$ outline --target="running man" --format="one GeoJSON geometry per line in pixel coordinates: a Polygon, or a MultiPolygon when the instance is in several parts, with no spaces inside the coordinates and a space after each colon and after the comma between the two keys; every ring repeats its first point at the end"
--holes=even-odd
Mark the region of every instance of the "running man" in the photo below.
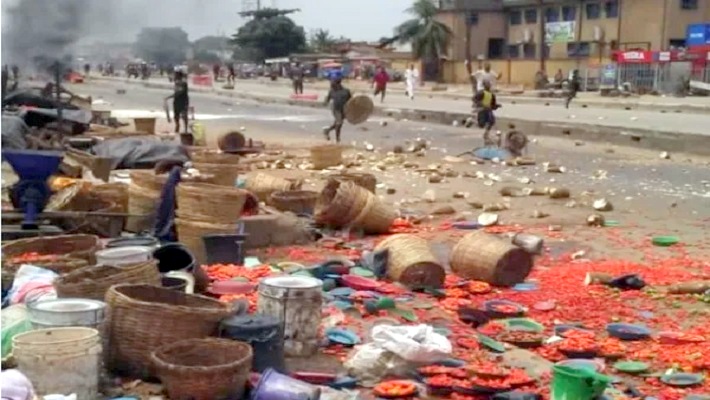
{"type": "Polygon", "coordinates": [[[331,83],[331,87],[325,100],[326,105],[332,101],[331,108],[334,119],[333,124],[323,130],[326,140],[331,141],[330,132],[335,129],[336,137],[336,142],[340,144],[341,138],[341,130],[345,119],[344,110],[345,106],[352,96],[350,91],[342,85],[342,77],[335,77],[331,83]]]}
{"type": "Polygon", "coordinates": [[[409,68],[405,72],[406,90],[406,94],[412,101],[414,98],[414,91],[419,79],[419,72],[412,63],[409,68]]]}
{"type": "Polygon", "coordinates": [[[565,108],[568,109],[571,102],[577,95],[577,94],[580,89],[579,73],[578,70],[574,70],[571,78],[569,81],[569,85],[565,104],[565,108]]]}
{"type": "Polygon", "coordinates": [[[381,103],[383,103],[385,98],[387,85],[390,78],[384,67],[379,67],[378,71],[374,77],[375,88],[374,94],[375,98],[378,94],[381,96],[381,103]]]}
{"type": "Polygon", "coordinates": [[[495,145],[495,142],[490,139],[490,131],[495,125],[495,117],[494,112],[499,106],[495,95],[491,90],[491,83],[488,81],[483,81],[483,90],[479,91],[474,97],[474,101],[478,111],[478,122],[480,127],[484,128],[484,133],[483,137],[485,146],[495,145]]]}
{"type": "Polygon", "coordinates": [[[182,119],[184,126],[184,133],[188,133],[188,114],[189,104],[188,85],[184,73],[178,70],[179,71],[175,71],[174,78],[175,85],[173,94],[165,98],[166,103],[171,97],[173,100],[173,107],[175,123],[175,133],[180,133],[180,120],[182,119]]]}

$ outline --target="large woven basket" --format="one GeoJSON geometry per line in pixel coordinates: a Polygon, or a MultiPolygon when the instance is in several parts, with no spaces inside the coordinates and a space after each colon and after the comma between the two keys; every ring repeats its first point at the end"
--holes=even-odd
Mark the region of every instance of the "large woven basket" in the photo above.
{"type": "Polygon", "coordinates": [[[233,313],[232,306],[204,296],[192,295],[166,288],[147,285],[114,285],[108,291],[105,298],[108,306],[109,346],[108,352],[109,368],[117,373],[140,378],[153,377],[150,359],[151,353],[164,345],[187,339],[204,338],[215,334],[220,321],[233,313]]]}
{"type": "Polygon", "coordinates": [[[235,131],[229,132],[222,135],[218,138],[218,146],[220,150],[225,151],[236,150],[244,148],[246,144],[246,139],[240,132],[235,131]]]}
{"type": "Polygon", "coordinates": [[[125,230],[130,232],[139,233],[153,228],[154,219],[160,197],[160,192],[144,188],[131,184],[128,189],[129,196],[128,211],[132,216],[126,217],[125,230]]]}
{"type": "Polygon", "coordinates": [[[319,196],[319,193],[312,191],[282,191],[274,192],[270,195],[269,204],[281,211],[288,211],[297,214],[313,214],[316,202],[319,196]]]}
{"type": "Polygon", "coordinates": [[[214,223],[192,220],[183,216],[181,211],[178,210],[175,224],[179,241],[194,255],[199,265],[205,263],[207,259],[202,237],[211,234],[229,234],[237,232],[237,226],[236,221],[230,224],[214,223]]]}
{"type": "Polygon", "coordinates": [[[167,175],[158,175],[152,170],[131,170],[130,172],[131,184],[134,186],[149,190],[152,192],[156,192],[160,193],[163,187],[167,180],[167,175]]]}
{"type": "Polygon", "coordinates": [[[161,285],[161,278],[157,266],[157,261],[153,260],[146,262],[122,267],[108,266],[89,266],[77,269],[65,275],[59,277],[52,282],[59,298],[85,298],[103,301],[106,293],[110,287],[116,284],[143,284],[157,286],[161,285]]]}
{"type": "Polygon", "coordinates": [[[240,175],[245,174],[251,170],[251,166],[247,164],[219,164],[214,162],[212,163],[208,163],[196,162],[193,164],[195,169],[197,169],[202,174],[212,175],[213,184],[232,187],[236,186],[237,179],[240,175]]]}
{"type": "Polygon", "coordinates": [[[359,214],[350,222],[350,226],[354,228],[361,229],[364,233],[371,234],[379,234],[388,233],[393,223],[397,216],[397,214],[393,207],[379,199],[376,195],[369,193],[368,201],[359,214]]]}
{"type": "Polygon", "coordinates": [[[190,156],[193,163],[220,164],[239,164],[241,156],[227,153],[215,150],[202,149],[191,152],[190,156]]]}
{"type": "Polygon", "coordinates": [[[119,236],[123,230],[126,218],[124,215],[100,215],[95,213],[116,213],[120,212],[120,206],[109,200],[95,198],[92,196],[87,196],[83,202],[74,202],[74,208],[70,211],[82,211],[88,213],[82,216],[77,216],[65,217],[57,222],[67,233],[75,233],[94,234],[103,238],[111,238],[119,236]]]}
{"type": "Polygon", "coordinates": [[[484,281],[497,286],[511,286],[523,282],[533,268],[533,256],[525,250],[495,236],[481,232],[473,232],[463,237],[453,248],[450,262],[453,272],[465,279],[470,279],[484,281]]]}
{"type": "Polygon", "coordinates": [[[157,374],[172,400],[205,400],[228,399],[242,399],[246,383],[252,366],[253,352],[249,344],[235,340],[214,338],[203,339],[190,339],[163,346],[153,352],[151,358],[157,374]]]}
{"type": "Polygon", "coordinates": [[[116,205],[116,212],[127,213],[128,211],[128,203],[129,199],[128,190],[128,185],[124,183],[107,183],[94,186],[90,189],[92,195],[100,199],[112,202],[116,205]]]}
{"type": "Polygon", "coordinates": [[[238,188],[209,184],[191,183],[178,185],[177,190],[177,205],[182,215],[189,217],[190,219],[203,220],[206,222],[213,222],[236,221],[241,215],[249,192],[238,188]]]}
{"type": "Polygon", "coordinates": [[[342,172],[342,173],[331,175],[330,177],[337,180],[344,181],[351,181],[373,193],[375,193],[376,189],[377,181],[376,177],[372,174],[368,173],[352,172],[342,172]]]}
{"type": "Polygon", "coordinates": [[[273,192],[280,191],[299,190],[301,185],[299,182],[295,182],[279,177],[264,173],[258,173],[247,178],[245,189],[253,193],[261,201],[268,201],[269,197],[273,192]]]}
{"type": "Polygon", "coordinates": [[[75,235],[64,235],[48,237],[42,237],[23,239],[12,241],[1,246],[2,254],[5,259],[18,256],[26,253],[33,252],[46,255],[63,255],[67,257],[83,259],[90,263],[96,263],[95,253],[100,247],[99,239],[96,235],[80,234],[75,235]]]}
{"type": "Polygon", "coordinates": [[[337,228],[345,226],[352,222],[361,212],[367,204],[369,197],[371,193],[352,182],[342,182],[331,178],[327,183],[320,195],[316,204],[315,219],[317,223],[337,228]]]}
{"type": "Polygon", "coordinates": [[[388,250],[388,260],[387,275],[390,279],[414,288],[421,287],[439,287],[443,286],[446,274],[444,269],[432,253],[427,241],[414,235],[406,234],[398,234],[387,238],[376,246],[375,251],[388,250]]]}
{"type": "Polygon", "coordinates": [[[155,134],[156,126],[156,118],[134,118],[134,123],[136,131],[146,133],[151,135],[155,134]]]}
{"type": "Polygon", "coordinates": [[[314,169],[323,169],[336,166],[341,165],[343,160],[343,148],[338,145],[326,145],[313,146],[310,150],[312,164],[314,169]]]}
{"type": "MultiPolygon", "coordinates": [[[[87,260],[63,256],[52,260],[33,261],[29,264],[53,271],[60,275],[69,273],[88,265],[87,260]]],[[[2,272],[3,287],[6,288],[10,287],[14,281],[15,276],[20,267],[24,264],[28,264],[28,262],[14,262],[6,256],[3,261],[2,272]]]]}
{"type": "Polygon", "coordinates": [[[366,95],[359,95],[352,98],[346,103],[344,111],[345,117],[348,122],[354,125],[359,124],[366,121],[374,111],[374,104],[370,96],[366,95]]]}

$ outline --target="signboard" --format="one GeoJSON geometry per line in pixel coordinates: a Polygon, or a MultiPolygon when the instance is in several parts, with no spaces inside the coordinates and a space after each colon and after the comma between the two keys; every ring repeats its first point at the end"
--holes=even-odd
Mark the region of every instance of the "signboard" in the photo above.
{"type": "Polygon", "coordinates": [[[651,63],[654,61],[653,52],[649,51],[623,51],[617,53],[617,63],[651,63]]]}
{"type": "Polygon", "coordinates": [[[669,52],[660,52],[658,56],[658,61],[661,62],[667,62],[671,61],[671,53],[669,52]]]}
{"type": "Polygon", "coordinates": [[[563,22],[549,22],[545,24],[545,43],[562,43],[573,42],[575,39],[575,21],[565,21],[563,22]]]}
{"type": "Polygon", "coordinates": [[[602,67],[600,77],[600,85],[605,86],[615,86],[616,82],[617,70],[616,65],[612,64],[607,64],[602,67]]]}
{"type": "Polygon", "coordinates": [[[686,44],[688,47],[695,46],[699,46],[703,45],[710,44],[710,23],[705,23],[701,24],[694,24],[688,25],[687,29],[686,40],[686,44]]]}

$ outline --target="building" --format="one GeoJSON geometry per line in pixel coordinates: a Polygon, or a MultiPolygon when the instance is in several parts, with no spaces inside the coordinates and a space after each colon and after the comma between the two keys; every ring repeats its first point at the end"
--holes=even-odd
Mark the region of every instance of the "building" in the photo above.
{"type": "MultiPolygon", "coordinates": [[[[439,0],[438,20],[450,27],[454,35],[448,54],[450,62],[459,64],[466,60],[490,60],[500,68],[504,75],[509,70],[507,82],[531,84],[536,71],[543,70],[552,75],[559,69],[565,70],[607,63],[614,51],[631,49],[654,50],[670,50],[686,47],[686,31],[689,25],[710,21],[710,0],[461,0],[439,0]]],[[[448,80],[462,81],[468,78],[461,75],[461,66],[448,67],[448,80]]]]}

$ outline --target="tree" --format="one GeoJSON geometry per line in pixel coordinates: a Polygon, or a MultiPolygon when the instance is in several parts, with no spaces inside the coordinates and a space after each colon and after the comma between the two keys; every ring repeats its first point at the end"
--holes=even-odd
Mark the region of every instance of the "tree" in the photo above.
{"type": "Polygon", "coordinates": [[[295,24],[287,15],[299,10],[282,10],[267,8],[242,14],[242,15],[253,18],[242,26],[232,38],[232,43],[239,46],[253,54],[256,61],[262,61],[267,58],[285,57],[292,53],[304,51],[306,47],[306,36],[303,28],[295,24]]]}
{"type": "Polygon", "coordinates": [[[160,64],[178,64],[184,61],[186,57],[186,53],[190,47],[187,33],[180,28],[143,28],[138,35],[134,48],[137,55],[147,62],[154,62],[160,64]]]}
{"type": "Polygon", "coordinates": [[[219,63],[224,59],[230,58],[233,47],[228,38],[221,36],[205,36],[193,42],[192,46],[194,53],[194,59],[201,62],[213,64],[215,63],[219,63]]]}
{"type": "Polygon", "coordinates": [[[331,52],[334,46],[337,42],[335,38],[331,36],[329,30],[319,29],[312,33],[309,41],[310,47],[312,51],[317,52],[326,53],[331,52]]]}
{"type": "MultiPolygon", "coordinates": [[[[440,73],[439,62],[440,58],[447,50],[453,34],[450,28],[441,22],[435,19],[438,10],[435,4],[429,0],[416,0],[412,6],[406,11],[414,17],[404,22],[396,28],[396,35],[393,39],[403,44],[410,43],[412,47],[413,56],[424,61],[427,66],[434,67],[436,76],[440,73]]],[[[387,45],[387,40],[380,42],[387,45]]]]}

